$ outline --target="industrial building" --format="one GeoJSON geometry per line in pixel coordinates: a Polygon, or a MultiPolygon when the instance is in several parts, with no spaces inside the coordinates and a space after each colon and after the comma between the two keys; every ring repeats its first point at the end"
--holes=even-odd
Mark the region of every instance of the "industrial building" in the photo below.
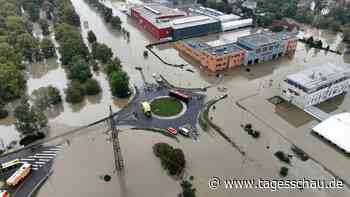
{"type": "Polygon", "coordinates": [[[130,16],[137,21],[140,25],[154,36],[158,40],[170,39],[177,40],[200,36],[244,27],[251,26],[254,21],[251,19],[243,19],[241,20],[239,16],[232,14],[225,14],[214,9],[202,7],[191,8],[187,9],[188,13],[175,9],[169,8],[163,5],[155,3],[148,3],[143,5],[136,5],[130,8],[130,16]]]}
{"type": "Polygon", "coordinates": [[[271,60],[289,54],[294,54],[296,49],[298,40],[294,32],[289,32],[273,33],[271,32],[263,32],[259,33],[253,34],[246,36],[241,37],[237,39],[237,44],[244,49],[246,54],[245,56],[244,65],[249,65],[271,60]]]}
{"type": "Polygon", "coordinates": [[[236,42],[222,40],[218,40],[215,44],[205,43],[195,39],[179,41],[175,44],[176,49],[184,53],[201,63],[202,66],[213,72],[230,68],[240,65],[248,65],[277,58],[290,53],[294,53],[297,45],[297,39],[295,35],[287,32],[277,34],[269,32],[262,32],[238,38],[236,42]]]}
{"type": "Polygon", "coordinates": [[[189,39],[191,40],[186,40],[176,43],[175,46],[178,50],[184,53],[192,58],[198,62],[210,71],[214,72],[218,71],[232,68],[238,66],[242,64],[244,59],[244,50],[239,47],[234,43],[229,43],[221,45],[216,46],[212,46],[206,43],[193,39],[189,39]]]}
{"type": "Polygon", "coordinates": [[[336,146],[340,149],[349,154],[350,152],[350,144],[349,140],[350,134],[350,113],[346,112],[344,113],[337,114],[331,116],[313,128],[313,132],[317,134],[336,146]]]}
{"type": "Polygon", "coordinates": [[[196,16],[191,16],[183,18],[171,20],[172,36],[173,40],[185,39],[188,38],[201,36],[213,33],[216,33],[221,32],[221,26],[220,21],[214,18],[209,17],[207,16],[200,15],[196,16]]]}
{"type": "Polygon", "coordinates": [[[211,8],[201,7],[197,7],[193,8],[190,8],[189,11],[194,14],[203,15],[211,17],[216,19],[220,21],[222,31],[227,31],[240,28],[251,26],[253,25],[253,19],[241,19],[241,17],[237,15],[233,14],[226,14],[224,13],[211,8]]]}
{"type": "Polygon", "coordinates": [[[282,98],[294,104],[303,109],[304,108],[318,104],[334,97],[348,91],[350,86],[350,68],[345,66],[341,66],[332,64],[326,64],[324,65],[310,68],[294,74],[288,75],[285,80],[280,83],[281,89],[280,94],[282,98]]]}
{"type": "Polygon", "coordinates": [[[172,30],[170,24],[170,20],[175,18],[187,16],[185,12],[174,9],[169,8],[159,4],[151,3],[149,4],[141,5],[137,5],[131,8],[131,17],[135,19],[140,25],[154,36],[158,40],[167,39],[171,39],[172,30]]]}

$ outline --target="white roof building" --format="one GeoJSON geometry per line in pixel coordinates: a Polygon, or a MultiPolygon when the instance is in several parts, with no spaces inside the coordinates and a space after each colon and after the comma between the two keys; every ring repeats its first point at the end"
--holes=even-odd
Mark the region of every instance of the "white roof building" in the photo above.
{"type": "Polygon", "coordinates": [[[342,113],[334,115],[330,117],[313,128],[314,132],[328,140],[347,153],[350,153],[350,140],[349,142],[350,136],[350,113],[348,112],[344,112],[346,113],[342,113]]]}

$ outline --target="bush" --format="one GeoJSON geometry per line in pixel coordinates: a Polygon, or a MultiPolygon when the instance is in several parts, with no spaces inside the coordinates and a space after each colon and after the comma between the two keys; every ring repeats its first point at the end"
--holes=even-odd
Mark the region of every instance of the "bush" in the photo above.
{"type": "Polygon", "coordinates": [[[91,29],[88,33],[88,37],[87,38],[89,43],[91,44],[96,42],[97,40],[96,36],[92,30],[91,29]]]}
{"type": "Polygon", "coordinates": [[[153,150],[155,155],[160,158],[161,162],[162,165],[164,169],[168,170],[169,174],[171,175],[175,175],[179,176],[182,172],[186,165],[185,158],[183,151],[180,149],[175,149],[166,143],[158,143],[153,146],[153,150]]]}
{"type": "Polygon", "coordinates": [[[86,95],[96,95],[101,92],[101,88],[100,85],[97,80],[93,79],[88,79],[86,83],[85,84],[85,91],[86,95]]]}
{"type": "Polygon", "coordinates": [[[114,96],[116,96],[120,98],[125,98],[129,96],[130,94],[129,82],[129,78],[127,74],[125,72],[121,71],[117,72],[113,72],[111,73],[109,81],[110,83],[112,94],[114,96]]]}
{"type": "Polygon", "coordinates": [[[286,177],[288,175],[289,169],[288,168],[283,166],[283,167],[280,168],[280,172],[279,173],[281,177],[286,177]]]}
{"type": "Polygon", "coordinates": [[[44,110],[52,105],[55,105],[61,102],[62,102],[62,97],[61,99],[60,91],[56,88],[52,86],[47,86],[49,87],[42,87],[36,90],[32,93],[32,97],[31,97],[34,102],[34,105],[39,108],[39,109],[44,110]]]}
{"type": "Polygon", "coordinates": [[[56,54],[56,50],[54,45],[50,39],[44,38],[41,42],[40,46],[43,54],[46,59],[54,57],[56,54]]]}
{"type": "Polygon", "coordinates": [[[277,151],[274,155],[280,160],[284,162],[289,164],[290,163],[290,159],[285,153],[281,151],[277,151]]]}
{"type": "Polygon", "coordinates": [[[105,65],[104,69],[108,76],[113,72],[119,72],[121,69],[121,63],[120,61],[117,57],[115,58],[114,59],[110,61],[106,64],[105,65]]]}
{"type": "Polygon", "coordinates": [[[90,69],[89,64],[86,60],[78,56],[75,56],[70,63],[68,68],[69,70],[69,75],[68,75],[70,79],[75,79],[81,81],[79,82],[84,82],[88,79],[92,77],[92,74],[90,69]]]}
{"type": "Polygon", "coordinates": [[[34,135],[29,135],[25,137],[20,140],[19,144],[25,146],[30,144],[36,141],[44,138],[45,136],[46,135],[40,132],[34,135]]]}
{"type": "Polygon", "coordinates": [[[15,109],[14,114],[14,115],[16,119],[15,125],[17,130],[21,133],[25,135],[29,135],[36,134],[42,129],[46,127],[47,127],[48,119],[42,110],[35,106],[31,106],[26,98],[22,98],[20,105],[15,109]]]}
{"type": "Polygon", "coordinates": [[[85,96],[83,88],[81,84],[77,81],[74,81],[69,84],[67,89],[65,90],[66,96],[66,101],[70,103],[78,103],[83,101],[85,96]]]}
{"type": "Polygon", "coordinates": [[[0,109],[0,119],[4,119],[4,118],[8,117],[9,114],[7,110],[3,109],[0,109]]]}
{"type": "Polygon", "coordinates": [[[98,43],[94,43],[92,46],[92,54],[93,58],[94,58],[101,61],[102,63],[106,63],[113,57],[113,53],[111,49],[107,45],[98,43]]]}
{"type": "Polygon", "coordinates": [[[193,184],[190,182],[192,181],[191,178],[188,182],[188,180],[183,180],[180,185],[181,185],[182,189],[183,190],[181,194],[182,194],[182,197],[194,197],[198,196],[196,194],[196,190],[197,189],[193,188],[193,184]]]}

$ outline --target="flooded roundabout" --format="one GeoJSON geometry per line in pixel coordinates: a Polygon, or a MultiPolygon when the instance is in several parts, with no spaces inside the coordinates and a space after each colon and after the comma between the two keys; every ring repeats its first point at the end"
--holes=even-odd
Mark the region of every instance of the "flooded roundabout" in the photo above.
{"type": "MultiPolygon", "coordinates": [[[[212,106],[208,113],[209,119],[219,127],[223,135],[212,129],[203,131],[198,124],[199,136],[197,140],[180,136],[172,138],[157,132],[142,130],[149,125],[149,121],[135,121],[135,114],[131,112],[123,117],[131,127],[140,127],[136,129],[125,126],[121,127],[119,138],[125,166],[123,173],[119,175],[115,170],[113,150],[108,123],[104,122],[83,130],[76,134],[51,143],[64,145],[55,160],[53,173],[35,195],[40,197],[83,196],[114,196],[127,197],[150,196],[175,196],[181,192],[180,181],[168,175],[153,152],[152,147],[155,143],[165,142],[184,151],[186,162],[184,177],[194,176],[193,184],[197,191],[197,196],[214,196],[223,197],[235,195],[242,196],[349,196],[348,183],[350,179],[350,162],[349,158],[311,134],[311,127],[319,122],[295,108],[288,108],[288,113],[279,106],[275,106],[266,100],[278,94],[279,82],[288,74],[312,66],[326,62],[341,64],[349,63],[349,57],[311,49],[299,42],[296,54],[291,57],[251,66],[249,72],[243,67],[223,72],[219,77],[201,69],[199,65],[174,49],[171,43],[154,47],[154,51],[169,62],[186,65],[183,69],[165,65],[154,56],[143,57],[143,53],[147,44],[154,42],[150,36],[119,10],[123,3],[116,1],[105,1],[122,20],[124,28],[130,32],[130,39],[126,39],[120,32],[112,30],[104,22],[99,14],[82,0],[71,0],[82,21],[88,21],[90,29],[94,31],[99,41],[111,47],[115,55],[121,59],[123,67],[130,77],[132,83],[139,87],[156,82],[152,74],[157,73],[162,75],[173,85],[188,88],[208,87],[194,114],[182,115],[183,122],[169,120],[168,124],[156,123],[158,127],[180,126],[189,121],[196,125],[198,113],[204,104],[225,94],[229,95],[212,106]],[[212,191],[207,184],[212,177],[218,177],[222,180],[227,179],[304,179],[302,178],[328,180],[334,177],[343,179],[346,184],[344,188],[336,190],[328,189],[304,189],[308,192],[301,192],[297,189],[284,189],[280,192],[271,192],[271,189],[227,189],[223,185],[212,191]],[[262,134],[257,140],[248,135],[240,126],[249,123],[262,134]],[[283,163],[274,156],[275,151],[283,151],[292,156],[290,164],[283,163]],[[307,161],[303,161],[290,149],[295,146],[306,152],[310,157],[307,161]],[[289,167],[289,175],[285,178],[279,177],[279,171],[282,166],[289,167]],[[112,177],[108,183],[102,179],[107,174],[112,177]],[[143,74],[134,68],[142,66],[143,74]]],[[[114,100],[110,92],[108,82],[104,73],[94,73],[102,88],[102,93],[95,97],[87,98],[82,104],[72,105],[65,102],[50,114],[51,136],[55,136],[80,126],[88,124],[108,115],[108,106],[112,105],[114,111],[118,111],[128,104],[129,100],[114,100]]],[[[40,87],[50,85],[57,87],[63,95],[68,82],[65,70],[54,61],[38,65],[33,65],[28,72],[28,95],[40,87]]],[[[19,137],[13,125],[13,120],[9,119],[1,123],[0,129],[9,137],[8,142],[19,137]]],[[[350,110],[349,96],[346,95],[330,103],[336,106],[332,113],[350,110]]],[[[248,29],[243,31],[212,35],[204,38],[209,40],[223,37],[233,39],[239,35],[249,34],[253,30],[248,29]]],[[[340,45],[337,34],[324,39],[336,46],[340,45]]],[[[85,39],[89,29],[82,28],[82,33],[85,39]]],[[[141,111],[136,111],[137,117],[143,117],[141,111]]],[[[154,97],[141,99],[150,101],[154,97]]],[[[306,35],[314,33],[307,31],[306,35]]],[[[164,93],[155,97],[167,95],[164,93]]]]}

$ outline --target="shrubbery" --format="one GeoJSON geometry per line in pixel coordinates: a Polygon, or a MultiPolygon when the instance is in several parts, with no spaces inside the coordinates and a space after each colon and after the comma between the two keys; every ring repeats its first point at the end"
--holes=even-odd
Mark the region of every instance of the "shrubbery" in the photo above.
{"type": "Polygon", "coordinates": [[[36,90],[32,93],[32,100],[34,101],[34,105],[39,108],[39,109],[44,110],[53,105],[55,105],[61,102],[62,102],[62,97],[61,99],[60,91],[56,88],[52,86],[47,86],[49,87],[42,87],[36,90]]]}
{"type": "Polygon", "coordinates": [[[88,79],[84,85],[85,85],[85,91],[86,95],[92,96],[90,95],[96,95],[100,93],[101,92],[101,88],[100,85],[97,80],[93,79],[88,79]]]}
{"type": "Polygon", "coordinates": [[[186,163],[184,155],[182,150],[180,149],[174,149],[173,147],[166,143],[158,143],[153,146],[153,150],[155,155],[160,158],[161,162],[162,165],[164,169],[168,170],[169,174],[171,175],[175,175],[180,176],[183,171],[186,165],[186,163]]]}
{"type": "Polygon", "coordinates": [[[66,90],[65,89],[66,97],[66,101],[70,103],[78,103],[83,101],[84,99],[84,90],[82,86],[79,82],[75,81],[72,81],[68,86],[66,90]]]}
{"type": "Polygon", "coordinates": [[[281,177],[286,177],[288,175],[289,169],[286,167],[282,167],[281,166],[280,171],[279,173],[281,177]]]}
{"type": "Polygon", "coordinates": [[[281,151],[277,151],[274,155],[280,160],[284,162],[289,164],[290,162],[290,158],[285,153],[281,151]]]}

